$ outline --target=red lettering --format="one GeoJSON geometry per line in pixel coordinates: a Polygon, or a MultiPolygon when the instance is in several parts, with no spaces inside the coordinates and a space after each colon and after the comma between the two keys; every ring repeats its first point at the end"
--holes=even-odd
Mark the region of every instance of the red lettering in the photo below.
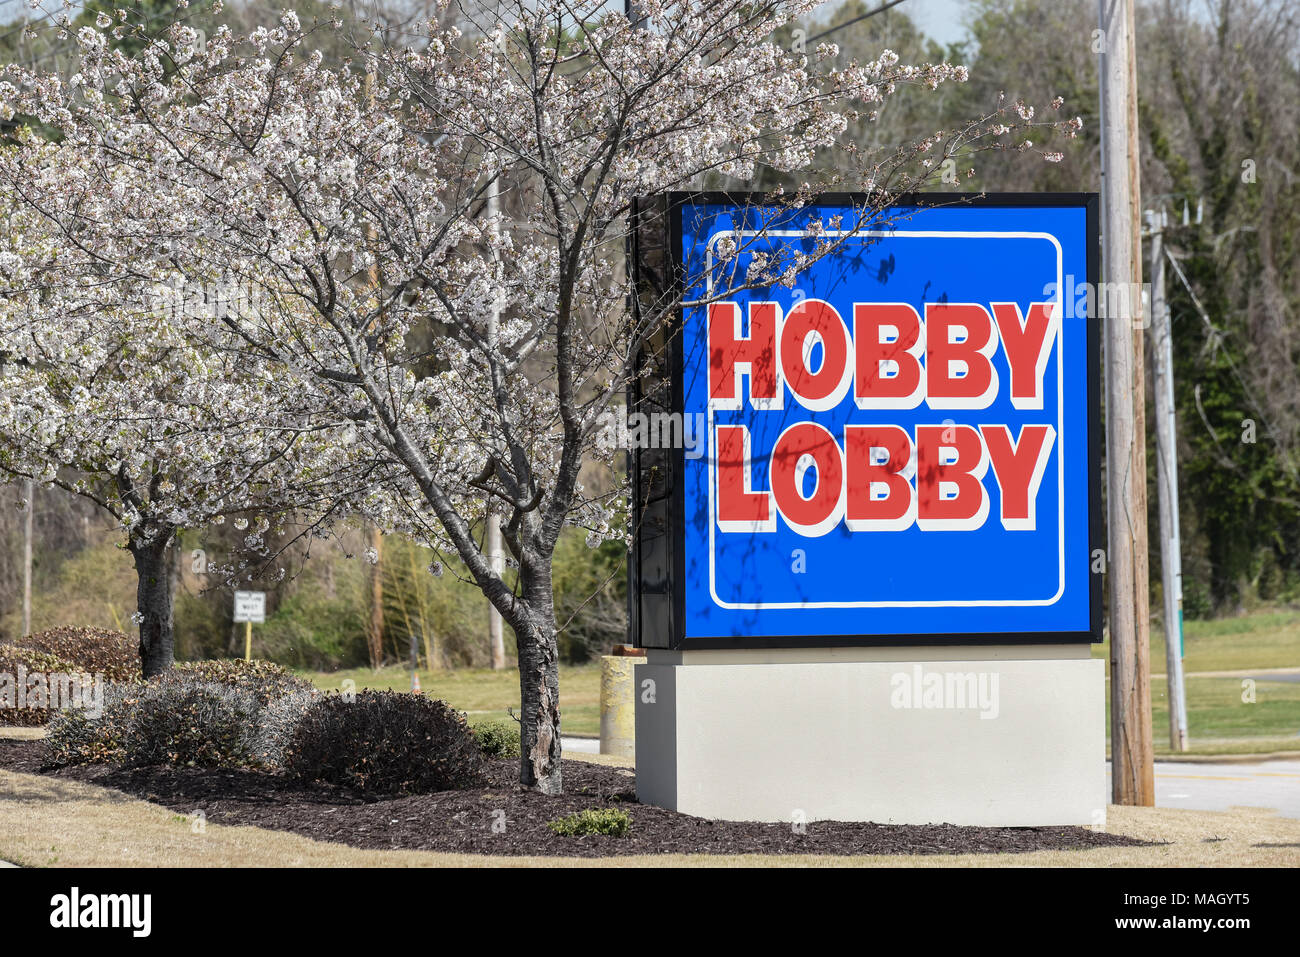
{"type": "Polygon", "coordinates": [[[854,306],[854,340],[856,351],[855,402],[859,408],[912,409],[919,404],[926,393],[920,358],[924,348],[924,330],[917,312],[912,306],[904,303],[889,303],[879,304],[859,303],[854,306]]]}
{"type": "Polygon", "coordinates": [[[931,303],[926,305],[926,361],[928,405],[937,409],[979,409],[988,407],[997,393],[998,377],[990,359],[998,343],[992,318],[982,305],[969,303],[931,303]]]}
{"type": "Polygon", "coordinates": [[[913,470],[913,444],[907,432],[900,427],[887,425],[845,426],[845,460],[848,479],[845,523],[851,531],[885,531],[905,529],[912,525],[916,516],[916,495],[908,476],[913,470]]]}
{"type": "Polygon", "coordinates": [[[1000,513],[1003,526],[1009,530],[1033,530],[1036,526],[1035,510],[1037,494],[1057,432],[1051,425],[1024,425],[1019,438],[1013,446],[1009,428],[1004,425],[982,425],[980,427],[991,465],[1001,493],[1000,513]]]}
{"type": "Polygon", "coordinates": [[[735,302],[713,303],[708,308],[709,371],[709,400],[718,407],[740,408],[739,376],[748,372],[751,404],[756,408],[782,409],[782,395],[776,358],[776,330],[778,322],[778,306],[771,302],[754,302],[749,304],[749,338],[741,338],[739,306],[735,302]]]}
{"type": "Polygon", "coordinates": [[[782,371],[787,384],[803,406],[813,410],[825,410],[837,406],[848,391],[852,370],[849,360],[850,347],[849,334],[837,310],[827,302],[815,299],[800,300],[783,320],[780,337],[780,358],[782,371]],[[819,340],[822,346],[821,362],[815,373],[809,367],[812,345],[819,340]]]}
{"type": "Polygon", "coordinates": [[[1023,319],[1017,303],[991,303],[1011,373],[1010,399],[1015,409],[1043,409],[1044,377],[1052,343],[1057,333],[1057,322],[1055,318],[1055,302],[1031,303],[1028,317],[1023,319]]]}
{"type": "Polygon", "coordinates": [[[970,530],[980,528],[987,517],[989,502],[988,494],[981,480],[988,468],[988,453],[978,431],[969,425],[918,425],[916,431],[917,463],[917,525],[924,530],[970,530]]]}
{"type": "Polygon", "coordinates": [[[838,524],[842,515],[844,494],[844,471],[839,447],[831,433],[822,426],[809,422],[791,425],[777,438],[772,455],[771,478],[772,494],[779,512],[792,529],[802,535],[815,537],[825,534],[838,524]],[[804,475],[809,467],[815,468],[815,487],[808,497],[803,494],[804,475]]]}
{"type": "Polygon", "coordinates": [[[725,532],[754,532],[775,530],[775,522],[771,509],[769,493],[751,491],[750,435],[745,426],[718,426],[717,431],[717,519],[719,528],[725,532]]]}

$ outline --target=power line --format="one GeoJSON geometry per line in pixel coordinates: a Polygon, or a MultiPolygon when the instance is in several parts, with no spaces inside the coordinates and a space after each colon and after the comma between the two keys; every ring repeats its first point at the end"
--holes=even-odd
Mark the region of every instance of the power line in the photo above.
{"type": "Polygon", "coordinates": [[[881,13],[905,1],[903,0],[890,0],[877,8],[826,30],[810,38],[804,42],[811,43],[877,14],[881,13]]]}

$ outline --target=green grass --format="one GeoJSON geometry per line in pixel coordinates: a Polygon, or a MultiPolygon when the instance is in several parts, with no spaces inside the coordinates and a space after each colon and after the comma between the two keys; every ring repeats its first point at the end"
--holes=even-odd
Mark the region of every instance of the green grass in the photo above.
{"type": "MultiPolygon", "coordinates": [[[[1243,701],[1244,678],[1199,676],[1198,672],[1241,671],[1300,667],[1300,611],[1272,609],[1225,619],[1185,623],[1184,664],[1191,754],[1238,754],[1300,749],[1300,683],[1260,680],[1254,682],[1254,703],[1243,701]]],[[[1153,738],[1157,754],[1172,754],[1169,747],[1167,681],[1162,676],[1151,679],[1153,738]]],[[[1153,623],[1149,666],[1152,674],[1161,675],[1167,670],[1163,632],[1153,623]]],[[[1093,657],[1109,659],[1109,641],[1093,647],[1093,657]]]]}
{"type": "MultiPolygon", "coordinates": [[[[1258,680],[1254,682],[1254,703],[1243,701],[1245,679],[1189,677],[1185,681],[1191,754],[1259,753],[1300,749],[1300,683],[1258,680]]],[[[1162,677],[1151,682],[1153,739],[1156,754],[1172,754],[1169,745],[1167,683],[1162,677]]],[[[1106,705],[1109,710],[1109,682],[1106,705]]]]}
{"type": "MultiPolygon", "coordinates": [[[[1217,671],[1291,667],[1300,667],[1300,610],[1267,610],[1231,618],[1186,622],[1184,632],[1184,672],[1217,671]]],[[[1163,631],[1154,622],[1151,631],[1150,665],[1152,673],[1165,673],[1166,652],[1163,631]]],[[[1109,659],[1109,640],[1093,647],[1093,657],[1109,659]]]]}
{"type": "MultiPolygon", "coordinates": [[[[467,712],[471,725],[494,720],[510,720],[508,709],[518,715],[520,694],[518,670],[465,669],[432,671],[421,669],[419,674],[422,691],[429,696],[444,700],[457,709],[467,712]]],[[[577,666],[560,666],[560,701],[562,729],[566,735],[599,735],[599,709],[600,665],[596,663],[577,666]]],[[[365,668],[326,672],[299,672],[322,690],[340,690],[345,680],[353,680],[356,689],[410,690],[410,673],[407,667],[391,666],[375,671],[365,668]]]]}
{"type": "MultiPolygon", "coordinates": [[[[1242,702],[1242,678],[1193,677],[1186,678],[1192,754],[1254,753],[1300,749],[1300,683],[1256,681],[1254,705],[1242,702]]],[[[1300,611],[1268,610],[1232,618],[1187,623],[1184,664],[1186,672],[1231,671],[1300,666],[1300,611]]],[[[508,709],[519,712],[518,670],[461,669],[420,672],[422,691],[468,713],[471,725],[492,720],[509,720],[508,709]]],[[[598,735],[600,665],[596,664],[560,667],[562,726],[565,734],[598,735]]],[[[320,689],[337,690],[347,678],[358,688],[409,690],[409,670],[394,665],[375,672],[367,668],[327,673],[304,672],[320,689]]],[[[1153,732],[1157,753],[1169,754],[1165,679],[1152,678],[1153,732]]],[[[1150,669],[1157,675],[1165,671],[1165,648],[1160,628],[1152,626],[1150,669]]],[[[1093,657],[1109,658],[1108,642],[1093,647],[1093,657]]]]}

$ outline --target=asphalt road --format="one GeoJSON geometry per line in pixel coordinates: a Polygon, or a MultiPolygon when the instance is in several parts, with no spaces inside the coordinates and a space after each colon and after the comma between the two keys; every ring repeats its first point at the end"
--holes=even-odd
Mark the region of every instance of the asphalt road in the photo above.
{"type": "MultiPolygon", "coordinates": [[[[1156,806],[1202,810],[1225,810],[1236,806],[1274,809],[1282,816],[1300,819],[1300,760],[1275,760],[1251,763],[1232,762],[1206,763],[1157,762],[1155,766],[1156,806]]],[[[1106,772],[1109,781],[1110,768],[1107,763],[1106,772]]]]}

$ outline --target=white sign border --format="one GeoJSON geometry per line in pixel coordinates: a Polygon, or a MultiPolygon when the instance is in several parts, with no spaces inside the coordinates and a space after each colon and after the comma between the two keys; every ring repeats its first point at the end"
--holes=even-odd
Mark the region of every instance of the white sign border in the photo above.
{"type": "MultiPolygon", "coordinates": [[[[1057,238],[1050,233],[1021,231],[873,230],[823,230],[816,235],[825,238],[848,236],[891,238],[962,238],[1041,239],[1051,242],[1057,253],[1056,306],[1062,320],[1057,337],[1058,405],[1057,438],[1058,472],[1058,589],[1049,599],[1009,599],[922,601],[813,601],[787,602],[726,602],[719,598],[716,589],[716,521],[713,404],[709,402],[707,424],[710,447],[708,451],[709,515],[709,589],[714,603],[724,609],[735,610],[844,608],[1046,607],[1057,603],[1065,592],[1065,509],[1064,482],[1065,466],[1063,364],[1064,316],[1062,299],[1063,279],[1063,251],[1057,238]]],[[[722,238],[746,239],[758,236],[785,237],[807,237],[814,234],[805,230],[721,230],[710,237],[706,246],[706,298],[712,298],[714,246],[722,238]]]]}

